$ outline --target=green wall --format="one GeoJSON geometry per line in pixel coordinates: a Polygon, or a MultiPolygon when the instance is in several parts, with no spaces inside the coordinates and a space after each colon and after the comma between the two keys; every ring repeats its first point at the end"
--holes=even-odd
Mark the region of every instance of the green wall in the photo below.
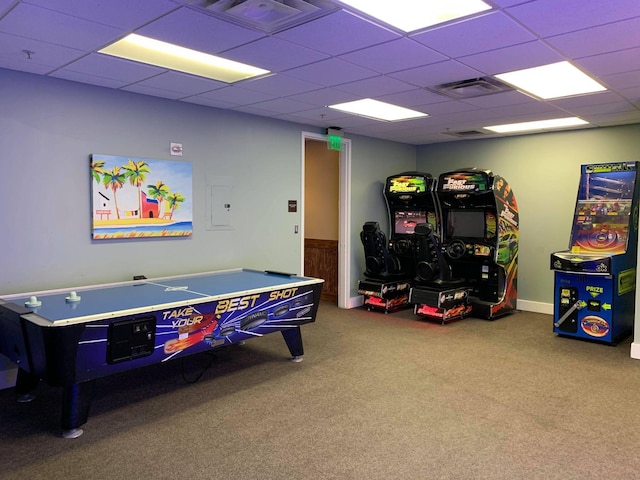
{"type": "Polygon", "coordinates": [[[516,136],[496,139],[480,139],[421,146],[417,151],[417,168],[435,175],[458,168],[473,167],[488,169],[506,178],[513,188],[519,206],[520,224],[518,299],[553,304],[553,273],[550,269],[550,252],[568,249],[573,215],[575,206],[581,165],[595,163],[640,160],[640,123],[624,126],[588,129],[551,133],[516,136]]]}

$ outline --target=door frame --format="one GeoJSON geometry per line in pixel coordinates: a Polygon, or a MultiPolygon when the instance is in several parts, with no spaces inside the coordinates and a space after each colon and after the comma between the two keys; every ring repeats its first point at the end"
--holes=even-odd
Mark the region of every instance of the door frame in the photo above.
{"type": "MultiPolygon", "coordinates": [[[[338,308],[350,308],[351,248],[351,202],[351,139],[342,139],[342,148],[339,154],[339,207],[338,246],[338,308]]],[[[306,151],[305,140],[311,140],[327,142],[327,135],[303,131],[301,141],[302,145],[301,164],[301,190],[300,211],[301,217],[300,240],[301,249],[300,270],[304,276],[304,249],[305,227],[304,223],[305,213],[305,165],[306,151]]]]}

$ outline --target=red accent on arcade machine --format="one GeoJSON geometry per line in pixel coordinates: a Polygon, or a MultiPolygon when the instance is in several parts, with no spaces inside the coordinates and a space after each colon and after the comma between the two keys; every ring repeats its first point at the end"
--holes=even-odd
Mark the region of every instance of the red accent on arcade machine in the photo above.
{"type": "Polygon", "coordinates": [[[358,291],[364,298],[364,305],[370,310],[376,309],[387,312],[409,307],[409,293],[415,274],[416,259],[415,230],[417,224],[427,223],[436,228],[437,224],[435,203],[433,190],[435,182],[430,174],[418,172],[405,172],[386,178],[383,194],[387,203],[391,233],[389,240],[377,222],[366,222],[361,233],[361,239],[364,247],[366,270],[364,274],[365,279],[359,281],[358,291]]]}
{"type": "Polygon", "coordinates": [[[418,283],[411,289],[410,300],[417,315],[440,321],[444,323],[471,315],[487,319],[492,319],[515,310],[517,298],[517,270],[519,219],[516,201],[510,186],[503,177],[495,175],[490,171],[472,168],[453,171],[440,175],[437,186],[437,196],[442,229],[440,237],[435,240],[438,244],[434,250],[440,261],[437,272],[429,276],[422,276],[418,270],[418,283]]]}
{"type": "Polygon", "coordinates": [[[554,333],[564,337],[569,337],[609,344],[615,344],[630,334],[633,328],[635,305],[636,272],[638,230],[638,204],[640,195],[637,174],[640,161],[589,165],[582,165],[581,176],[572,229],[570,250],[551,253],[551,269],[555,270],[554,295],[554,333]]]}

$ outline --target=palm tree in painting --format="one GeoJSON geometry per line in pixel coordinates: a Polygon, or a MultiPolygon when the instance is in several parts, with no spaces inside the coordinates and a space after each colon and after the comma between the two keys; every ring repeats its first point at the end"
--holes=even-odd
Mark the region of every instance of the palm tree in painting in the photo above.
{"type": "Polygon", "coordinates": [[[159,204],[158,218],[162,218],[162,206],[167,197],[170,193],[168,186],[161,181],[163,180],[158,180],[155,185],[151,184],[147,185],[149,198],[150,197],[157,200],[159,204]]]}
{"type": "Polygon", "coordinates": [[[117,202],[117,198],[116,193],[118,189],[122,188],[125,182],[126,178],[125,173],[121,172],[120,167],[116,166],[110,171],[103,171],[103,185],[113,191],[115,211],[116,211],[117,219],[120,219],[119,210],[117,202]]]}
{"type": "Polygon", "coordinates": [[[168,206],[170,207],[170,219],[172,219],[174,211],[180,206],[179,204],[185,201],[185,197],[179,193],[169,193],[167,197],[168,206]]]}
{"type": "Polygon", "coordinates": [[[129,183],[133,186],[137,187],[138,191],[138,218],[142,218],[142,208],[141,187],[146,177],[146,174],[150,172],[149,165],[143,161],[139,161],[135,162],[129,159],[127,164],[122,167],[125,171],[125,176],[129,179],[129,183]]]}
{"type": "Polygon", "coordinates": [[[100,184],[101,176],[101,175],[105,173],[104,167],[105,163],[106,162],[102,160],[94,162],[91,162],[91,170],[92,176],[96,183],[100,184]]]}

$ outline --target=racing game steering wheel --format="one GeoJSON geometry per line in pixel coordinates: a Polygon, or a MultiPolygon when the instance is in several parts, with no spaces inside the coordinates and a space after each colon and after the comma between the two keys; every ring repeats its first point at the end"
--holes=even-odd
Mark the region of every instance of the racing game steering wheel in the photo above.
{"type": "Polygon", "coordinates": [[[451,259],[456,260],[462,258],[466,251],[466,245],[464,241],[460,239],[454,239],[446,246],[446,253],[451,259]]]}

